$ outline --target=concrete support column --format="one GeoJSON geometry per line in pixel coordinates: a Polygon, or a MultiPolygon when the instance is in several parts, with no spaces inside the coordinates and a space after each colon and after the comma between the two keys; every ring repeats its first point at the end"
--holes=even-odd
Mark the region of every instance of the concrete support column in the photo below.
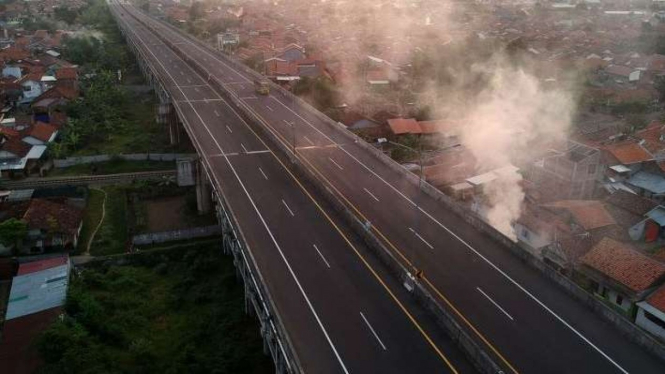
{"type": "Polygon", "coordinates": [[[196,187],[197,205],[197,209],[199,214],[205,214],[211,211],[212,205],[211,191],[209,183],[201,162],[197,163],[196,187]]]}

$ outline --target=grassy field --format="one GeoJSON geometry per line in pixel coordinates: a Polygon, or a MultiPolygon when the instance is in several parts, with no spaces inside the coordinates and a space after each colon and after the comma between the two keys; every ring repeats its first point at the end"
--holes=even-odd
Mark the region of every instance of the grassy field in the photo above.
{"type": "Polygon", "coordinates": [[[52,326],[37,342],[46,365],[40,371],[46,373],[213,373],[258,374],[274,372],[274,368],[268,357],[263,355],[257,321],[245,315],[242,286],[237,283],[231,258],[222,256],[218,246],[202,244],[196,249],[176,249],[132,256],[130,265],[85,269],[70,285],[66,306],[66,317],[52,326]]]}
{"type": "MultiPolygon", "coordinates": [[[[107,194],[106,207],[106,215],[103,222],[92,243],[90,253],[95,256],[121,253],[125,252],[128,240],[127,213],[127,204],[125,192],[122,187],[114,186],[104,188],[107,194]]],[[[101,210],[101,206],[98,207],[92,207],[101,210]]]]}
{"type": "Polygon", "coordinates": [[[174,161],[128,161],[120,159],[114,159],[114,160],[92,164],[80,164],[65,168],[54,168],[49,174],[50,177],[65,176],[88,175],[96,174],[97,175],[122,173],[159,170],[174,170],[176,166],[174,161]]]}

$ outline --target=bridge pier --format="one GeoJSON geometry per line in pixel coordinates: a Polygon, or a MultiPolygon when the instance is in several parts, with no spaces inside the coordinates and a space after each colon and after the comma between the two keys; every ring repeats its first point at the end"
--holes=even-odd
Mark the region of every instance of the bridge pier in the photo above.
{"type": "Polygon", "coordinates": [[[205,173],[203,165],[201,161],[197,162],[196,185],[197,209],[199,214],[205,214],[210,212],[212,208],[212,198],[210,184],[205,173]]]}
{"type": "MultiPolygon", "coordinates": [[[[192,177],[196,183],[197,205],[199,212],[210,211],[214,207],[219,222],[222,227],[222,249],[224,253],[233,257],[233,261],[238,277],[242,280],[245,291],[245,307],[248,314],[255,314],[260,322],[260,329],[264,342],[264,351],[269,352],[275,365],[275,372],[279,374],[297,374],[302,373],[302,369],[294,352],[285,329],[275,312],[275,308],[268,290],[260,274],[256,268],[256,263],[235,226],[235,218],[223,198],[207,179],[205,165],[198,160],[195,164],[196,175],[192,177]]],[[[132,32],[123,27],[123,23],[119,22],[121,31],[127,42],[137,58],[137,62],[147,80],[154,88],[162,105],[167,105],[175,113],[174,117],[178,117],[178,108],[173,106],[169,96],[157,73],[146,61],[150,59],[137,45],[132,32]]],[[[176,119],[173,127],[168,130],[173,134],[179,134],[180,128],[189,129],[185,126],[177,126],[180,122],[176,119]]],[[[187,170],[188,166],[184,164],[180,166],[187,170]]],[[[190,163],[192,170],[195,163],[190,163]]],[[[115,16],[120,17],[112,10],[115,16]]]]}

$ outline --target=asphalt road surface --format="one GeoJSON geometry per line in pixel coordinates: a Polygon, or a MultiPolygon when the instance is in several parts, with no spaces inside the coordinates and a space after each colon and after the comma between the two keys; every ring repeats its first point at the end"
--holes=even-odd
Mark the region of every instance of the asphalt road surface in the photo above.
{"type": "Polygon", "coordinates": [[[304,371],[310,373],[458,373],[474,372],[473,368],[453,343],[411,300],[404,288],[385,272],[369,252],[322,200],[292,174],[287,161],[280,159],[262,139],[210,88],[206,82],[156,36],[124,11],[118,9],[114,6],[120,25],[127,29],[161,78],[174,101],[217,190],[221,192],[236,217],[251,254],[271,295],[304,371]]]}
{"type": "MultiPolygon", "coordinates": [[[[343,200],[352,208],[359,219],[371,222],[372,229],[407,267],[415,266],[425,271],[424,283],[446,308],[450,310],[507,373],[665,373],[665,364],[627,340],[584,306],[572,299],[555,285],[431,198],[421,193],[416,186],[364,149],[280,92],[264,96],[255,94],[251,75],[233,65],[224,57],[133,8],[127,8],[155,31],[164,36],[221,82],[269,129],[278,135],[286,146],[295,147],[300,161],[312,170],[343,200]]],[[[223,125],[217,124],[207,143],[222,142],[226,152],[242,152],[242,146],[261,151],[261,146],[250,142],[250,133],[237,138],[223,125]]],[[[175,64],[162,44],[157,56],[181,85],[194,85],[195,76],[180,62],[175,64]]],[[[335,282],[356,284],[366,274],[360,266],[337,276],[335,282]]],[[[190,103],[213,122],[224,108],[213,109],[209,102],[190,103]]],[[[185,92],[198,100],[216,97],[213,92],[186,87],[185,92]]],[[[436,372],[436,368],[395,367],[390,364],[386,367],[395,372],[436,372]]],[[[283,221],[287,216],[276,220],[274,225],[291,226],[297,233],[307,222],[283,221]]],[[[312,203],[302,199],[285,201],[293,211],[299,211],[312,203]]],[[[338,311],[340,301],[317,304],[317,312],[328,315],[327,307],[338,311]]],[[[342,244],[326,247],[326,256],[349,251],[342,244]]],[[[297,186],[288,186],[286,177],[279,193],[299,193],[297,186]]],[[[372,362],[374,356],[351,355],[361,361],[372,362]]],[[[354,287],[360,300],[368,296],[367,291],[354,287]]],[[[213,158],[213,163],[221,169],[226,160],[213,158]]],[[[322,274],[308,263],[303,270],[322,274]]],[[[278,205],[279,196],[265,199],[278,205]]],[[[410,344],[396,337],[398,346],[410,344]]],[[[252,166],[243,166],[243,173],[250,172],[252,166]]],[[[240,127],[238,120],[228,118],[235,126],[240,127]]],[[[346,336],[337,343],[357,338],[346,336]]],[[[256,157],[268,162],[269,155],[256,157]]],[[[267,213],[279,208],[266,206],[267,213]]],[[[286,235],[284,242],[290,244],[291,237],[286,235]]],[[[356,328],[363,327],[362,317],[356,328]]],[[[231,116],[226,109],[222,117],[231,116]]],[[[385,372],[371,369],[363,372],[385,372]]],[[[272,195],[278,191],[270,186],[272,195]]],[[[261,182],[259,174],[254,181],[261,182]]]]}

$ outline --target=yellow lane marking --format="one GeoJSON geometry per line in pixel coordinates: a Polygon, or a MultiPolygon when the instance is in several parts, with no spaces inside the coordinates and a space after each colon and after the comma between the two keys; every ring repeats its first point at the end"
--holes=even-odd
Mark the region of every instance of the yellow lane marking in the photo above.
{"type": "MultiPolygon", "coordinates": [[[[435,292],[438,297],[446,303],[446,304],[483,342],[514,374],[520,374],[517,370],[479,330],[455,307],[449,299],[445,297],[441,291],[424,276],[422,278],[428,286],[435,292]]],[[[348,204],[364,222],[368,221],[367,217],[343,194],[323,175],[323,173],[304,157],[300,157],[295,153],[295,157],[305,162],[348,204]]],[[[396,247],[375,225],[371,225],[372,230],[378,234],[409,267],[418,272],[418,269],[406,257],[403,252],[396,247]]],[[[265,121],[259,114],[247,105],[247,109],[253,113],[259,120],[272,129],[274,134],[286,145],[290,153],[294,153],[288,147],[289,144],[279,132],[265,121]]],[[[256,135],[253,129],[249,129],[256,135]]],[[[295,176],[291,176],[295,179],[295,176]]]]}
{"type": "MultiPolygon", "coordinates": [[[[408,318],[416,327],[421,334],[453,373],[458,373],[457,369],[453,366],[449,359],[447,358],[417,321],[401,302],[378,274],[338,226],[299,180],[273,152],[270,152],[273,156],[282,167],[316,206],[318,209],[335,229],[354,252],[370,272],[381,285],[408,318]]],[[[279,137],[283,144],[287,144],[281,135],[251,108],[247,105],[247,109],[253,113],[259,120],[272,129],[275,134],[279,137]]],[[[245,125],[259,140],[265,147],[270,148],[260,136],[243,120],[245,125]]]]}

